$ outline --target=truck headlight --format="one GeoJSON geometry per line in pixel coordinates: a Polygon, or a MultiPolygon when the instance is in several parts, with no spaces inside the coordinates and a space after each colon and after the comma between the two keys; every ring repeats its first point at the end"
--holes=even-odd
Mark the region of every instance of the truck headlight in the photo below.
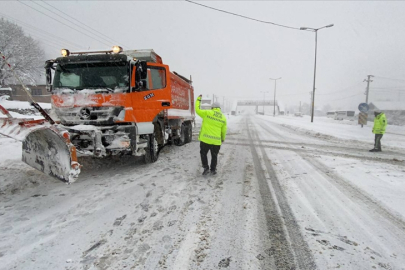
{"type": "Polygon", "coordinates": [[[119,46],[113,46],[112,50],[113,52],[113,53],[117,54],[123,51],[123,48],[119,46]]]}
{"type": "Polygon", "coordinates": [[[119,112],[118,116],[114,117],[114,121],[116,122],[119,121],[123,121],[125,118],[125,113],[126,113],[125,109],[123,109],[119,112]]]}
{"type": "Polygon", "coordinates": [[[70,55],[70,51],[66,49],[62,49],[61,52],[62,56],[65,57],[69,56],[70,55]]]}

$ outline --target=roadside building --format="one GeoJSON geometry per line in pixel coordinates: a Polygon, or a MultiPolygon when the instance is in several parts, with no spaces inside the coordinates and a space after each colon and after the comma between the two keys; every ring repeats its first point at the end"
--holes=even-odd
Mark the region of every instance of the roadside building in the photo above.
{"type": "MultiPolygon", "coordinates": [[[[4,86],[0,87],[0,96],[2,96],[6,95],[10,96],[9,100],[20,101],[29,101],[27,94],[24,90],[22,85],[6,85],[8,86],[4,86]]],[[[49,93],[46,89],[46,85],[27,85],[27,87],[30,91],[31,95],[32,95],[36,102],[49,103],[51,102],[51,93],[49,93]]]]}
{"type": "Polygon", "coordinates": [[[0,86],[0,96],[11,96],[12,90],[10,87],[4,87],[0,86]]]}

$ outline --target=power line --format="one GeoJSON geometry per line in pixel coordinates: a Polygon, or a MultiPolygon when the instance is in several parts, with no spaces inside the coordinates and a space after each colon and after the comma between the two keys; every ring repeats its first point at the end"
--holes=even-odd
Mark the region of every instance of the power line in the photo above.
{"type": "Polygon", "coordinates": [[[47,35],[50,36],[52,36],[58,39],[59,40],[63,40],[72,45],[74,45],[74,47],[80,48],[83,46],[74,43],[70,41],[57,36],[43,30],[30,25],[20,20],[14,18],[10,16],[0,13],[0,15],[4,17],[5,18],[11,19],[11,21],[15,21],[16,25],[18,21],[18,24],[24,26],[25,30],[30,29],[34,30],[35,31],[42,32],[47,35]]]}
{"type": "Polygon", "coordinates": [[[305,92],[301,92],[290,94],[281,94],[277,96],[289,96],[296,95],[294,96],[299,95],[307,95],[308,93],[306,90],[305,92]]]}
{"type": "MultiPolygon", "coordinates": [[[[61,10],[42,0],[43,3],[47,5],[61,13],[70,18],[76,21],[81,24],[78,24],[69,20],[65,18],[64,19],[75,24],[76,25],[80,27],[82,27],[84,26],[93,31],[99,34],[97,36],[103,39],[108,42],[111,42],[115,44],[120,44],[122,43],[118,43],[111,38],[93,28],[89,26],[75,18],[67,14],[61,10]],[[108,39],[105,39],[106,38],[108,39]]],[[[97,34],[95,34],[91,32],[94,36],[95,35],[97,34]]],[[[47,9],[47,10],[52,12],[51,10],[47,9]]],[[[45,7],[41,6],[42,7],[46,9],[45,7]]],[[[123,45],[124,47],[124,44],[123,45]]]]}
{"type": "Polygon", "coordinates": [[[374,91],[375,94],[382,93],[390,93],[401,92],[405,91],[405,89],[400,89],[398,90],[384,90],[374,91]]]}
{"type": "Polygon", "coordinates": [[[219,9],[208,6],[198,3],[188,0],[184,0],[187,2],[204,7],[210,9],[214,10],[228,14],[240,17],[258,22],[263,23],[270,24],[276,26],[292,29],[296,30],[300,30],[301,29],[297,27],[293,27],[275,23],[266,21],[260,20],[242,15],[234,13],[219,9]]]}
{"type": "MultiPolygon", "coordinates": [[[[319,93],[316,95],[325,95],[340,94],[348,91],[345,91],[343,90],[349,89],[350,92],[352,90],[348,88],[351,88],[356,87],[358,85],[362,83],[363,82],[360,82],[342,89],[340,90],[328,93],[319,93]]],[[[305,92],[301,92],[290,94],[282,94],[278,96],[284,96],[301,95],[307,95],[308,93],[306,90],[305,92]]]]}
{"type": "Polygon", "coordinates": [[[342,100],[350,98],[355,96],[362,95],[364,94],[362,93],[358,93],[356,94],[342,98],[338,99],[333,99],[334,101],[338,100],[342,100]]]}
{"type": "Polygon", "coordinates": [[[351,90],[351,89],[359,85],[360,84],[362,84],[362,82],[358,83],[357,83],[353,85],[347,87],[340,90],[328,93],[323,93],[325,94],[319,93],[316,95],[327,95],[338,94],[346,92],[349,92],[344,90],[349,89],[350,92],[351,90]]]}
{"type": "Polygon", "coordinates": [[[392,80],[405,81],[405,79],[401,79],[391,78],[376,76],[373,77],[378,78],[392,80]]]}
{"type": "MultiPolygon", "coordinates": [[[[47,14],[24,3],[20,0],[16,0],[20,3],[40,13],[60,23],[74,30],[87,36],[88,36],[88,34],[74,28],[48,15],[47,14]]],[[[98,41],[108,46],[112,45],[111,44],[105,43],[102,41],[93,37],[92,37],[93,39],[98,41]]]]}
{"type": "MultiPolygon", "coordinates": [[[[33,30],[29,29],[25,29],[21,26],[19,25],[20,27],[24,29],[25,33],[26,33],[30,36],[37,38],[37,42],[41,43],[41,45],[48,46],[59,50],[64,46],[60,45],[62,43],[57,43],[57,41],[49,39],[46,37],[41,36],[41,34],[30,32],[33,30]],[[45,41],[47,42],[42,42],[45,41]]],[[[17,23],[13,22],[14,24],[18,25],[17,23]]],[[[0,15],[2,15],[1,12],[0,15]]]]}
{"type": "Polygon", "coordinates": [[[380,90],[391,91],[404,91],[405,89],[403,88],[397,88],[381,87],[373,87],[369,89],[378,90],[382,89],[380,90]]]}

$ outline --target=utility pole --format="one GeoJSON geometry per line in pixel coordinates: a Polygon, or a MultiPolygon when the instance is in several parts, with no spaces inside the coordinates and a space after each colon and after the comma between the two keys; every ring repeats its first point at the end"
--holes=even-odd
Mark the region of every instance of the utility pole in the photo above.
{"type": "Polygon", "coordinates": [[[369,78],[374,77],[373,75],[367,75],[368,78],[363,81],[364,82],[366,81],[367,82],[366,95],[366,102],[368,105],[369,90],[369,88],[370,82],[374,81],[369,78]]]}
{"type": "Polygon", "coordinates": [[[265,101],[265,93],[270,93],[267,91],[261,91],[262,94],[263,92],[263,115],[265,115],[264,111],[265,101]]]}
{"type": "Polygon", "coordinates": [[[310,98],[310,116],[313,110],[313,105],[315,104],[312,103],[313,99],[313,92],[309,92],[311,97],[310,98]]]}
{"type": "Polygon", "coordinates": [[[273,109],[274,107],[273,113],[273,117],[275,117],[275,111],[276,95],[276,84],[277,80],[281,79],[281,77],[274,79],[273,78],[269,78],[270,80],[274,80],[275,81],[274,90],[274,98],[273,109]]]}

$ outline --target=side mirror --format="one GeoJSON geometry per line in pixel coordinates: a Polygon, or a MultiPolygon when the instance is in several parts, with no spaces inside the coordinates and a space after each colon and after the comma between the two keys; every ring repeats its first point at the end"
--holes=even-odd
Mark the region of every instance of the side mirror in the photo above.
{"type": "Polygon", "coordinates": [[[52,90],[52,75],[51,68],[47,68],[46,71],[46,90],[49,92],[53,91],[52,90]]]}
{"type": "Polygon", "coordinates": [[[146,85],[147,71],[147,65],[146,61],[138,61],[132,66],[131,83],[131,91],[136,91],[145,89],[146,85]]]}
{"type": "Polygon", "coordinates": [[[140,76],[142,80],[145,80],[147,77],[147,62],[145,61],[140,61],[140,65],[139,63],[140,69],[140,74],[141,72],[140,76]]]}

